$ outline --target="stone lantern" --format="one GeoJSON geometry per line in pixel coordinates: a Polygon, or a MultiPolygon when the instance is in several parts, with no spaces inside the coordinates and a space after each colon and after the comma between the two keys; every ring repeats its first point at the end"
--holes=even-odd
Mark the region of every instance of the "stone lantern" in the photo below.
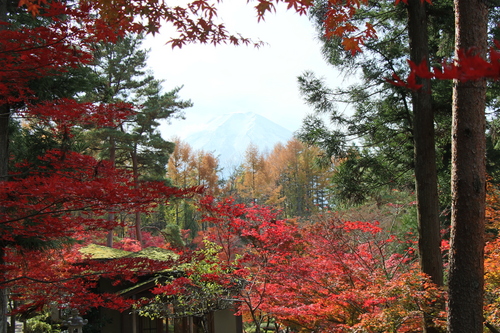
{"type": "Polygon", "coordinates": [[[82,333],[83,331],[83,326],[87,324],[89,320],[81,318],[77,309],[72,309],[71,311],[71,315],[67,320],[63,321],[63,323],[62,324],[68,327],[68,332],[71,333],[82,333]]]}

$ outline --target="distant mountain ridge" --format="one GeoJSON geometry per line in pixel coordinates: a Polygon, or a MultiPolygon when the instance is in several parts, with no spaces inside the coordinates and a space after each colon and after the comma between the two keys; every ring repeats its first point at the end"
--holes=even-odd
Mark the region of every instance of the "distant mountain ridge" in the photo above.
{"type": "Polygon", "coordinates": [[[223,169],[223,175],[228,176],[238,166],[243,162],[245,153],[249,145],[252,144],[258,147],[260,152],[270,152],[276,144],[280,142],[284,144],[293,137],[293,133],[287,129],[260,115],[250,112],[235,112],[216,117],[209,122],[204,129],[187,136],[183,141],[187,142],[191,146],[196,150],[203,150],[207,152],[212,152],[219,158],[220,164],[223,169]]]}

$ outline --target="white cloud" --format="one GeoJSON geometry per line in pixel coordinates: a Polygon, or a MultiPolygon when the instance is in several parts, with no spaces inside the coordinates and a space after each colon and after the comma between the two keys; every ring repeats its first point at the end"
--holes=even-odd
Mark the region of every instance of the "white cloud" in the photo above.
{"type": "Polygon", "coordinates": [[[189,45],[173,50],[165,44],[167,37],[164,33],[148,38],[144,46],[152,49],[149,64],[157,78],[166,80],[165,89],[170,89],[176,86],[185,85],[180,94],[185,99],[192,99],[194,107],[186,110],[186,120],[173,122],[162,129],[168,138],[174,134],[184,138],[185,133],[205,124],[211,119],[219,115],[237,111],[258,113],[292,131],[299,129],[302,118],[311,110],[303,102],[299,94],[296,78],[306,70],[311,70],[328,79],[332,86],[342,84],[336,71],[323,60],[314,29],[307,18],[282,8],[278,8],[278,13],[268,15],[265,21],[258,24],[254,9],[243,2],[232,1],[224,4],[219,14],[230,32],[237,32],[254,40],[261,40],[269,44],[262,47],[222,45],[189,45]]]}

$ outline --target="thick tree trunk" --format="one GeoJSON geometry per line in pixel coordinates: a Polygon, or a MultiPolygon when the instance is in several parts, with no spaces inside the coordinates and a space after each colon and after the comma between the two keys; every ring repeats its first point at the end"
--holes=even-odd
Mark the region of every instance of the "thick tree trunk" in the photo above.
{"type": "MultiPolygon", "coordinates": [[[[440,247],[441,243],[439,213],[439,204],[437,174],[435,146],[434,123],[434,118],[432,106],[431,85],[430,79],[417,78],[418,83],[422,85],[421,89],[413,92],[412,99],[414,118],[413,128],[415,173],[419,238],[419,247],[420,261],[422,272],[430,276],[431,280],[439,286],[443,286],[443,267],[441,251],[440,247]]],[[[419,0],[409,0],[408,5],[408,22],[410,45],[410,59],[417,64],[424,62],[428,63],[429,56],[428,45],[427,18],[425,3],[419,0]]],[[[424,330],[429,333],[440,332],[438,328],[434,327],[432,317],[425,317],[424,322],[424,330]]]]}
{"type": "MultiPolygon", "coordinates": [[[[413,129],[415,152],[415,172],[418,208],[419,240],[420,259],[423,272],[429,275],[434,283],[438,285],[443,285],[443,267],[440,247],[441,243],[439,213],[439,205],[435,148],[434,119],[432,107],[431,85],[429,79],[419,79],[422,88],[414,92],[412,98],[414,117],[413,129]]],[[[427,18],[425,4],[418,0],[410,0],[408,8],[410,47],[411,60],[418,64],[424,61],[428,63],[429,56],[428,49],[427,18]]]]}
{"type": "MultiPolygon", "coordinates": [[[[486,85],[485,80],[463,82],[454,81],[453,96],[452,155],[452,221],[449,276],[448,332],[483,333],[483,287],[484,261],[483,257],[484,245],[485,179],[485,103],[486,85]]],[[[466,51],[470,50],[485,57],[487,45],[487,3],[482,0],[454,0],[455,8],[456,50],[466,51]]]]}

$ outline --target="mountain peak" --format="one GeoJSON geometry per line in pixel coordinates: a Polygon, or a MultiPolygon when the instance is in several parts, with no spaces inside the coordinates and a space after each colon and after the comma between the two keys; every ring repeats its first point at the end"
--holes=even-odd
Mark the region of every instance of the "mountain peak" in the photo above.
{"type": "Polygon", "coordinates": [[[250,144],[257,146],[262,153],[269,152],[273,149],[274,145],[280,142],[285,143],[293,137],[292,132],[262,116],[251,112],[235,112],[222,115],[215,118],[208,122],[204,129],[187,136],[184,140],[196,150],[203,150],[207,152],[212,152],[219,157],[220,164],[223,169],[223,175],[227,176],[238,166],[244,161],[244,154],[250,144]]]}

